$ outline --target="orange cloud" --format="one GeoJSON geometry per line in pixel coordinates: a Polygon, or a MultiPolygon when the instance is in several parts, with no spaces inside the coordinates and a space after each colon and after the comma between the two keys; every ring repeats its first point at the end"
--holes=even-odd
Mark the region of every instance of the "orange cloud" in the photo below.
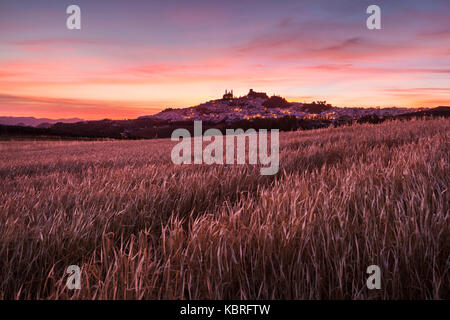
{"type": "Polygon", "coordinates": [[[2,105],[0,112],[0,116],[7,116],[13,114],[16,116],[27,116],[39,114],[40,116],[51,118],[77,117],[90,120],[105,118],[115,119],[134,118],[144,115],[153,114],[162,110],[160,107],[152,106],[145,103],[127,103],[126,107],[122,103],[115,101],[102,101],[75,99],[55,99],[43,97],[15,96],[5,95],[0,95],[0,105],[2,105]]]}

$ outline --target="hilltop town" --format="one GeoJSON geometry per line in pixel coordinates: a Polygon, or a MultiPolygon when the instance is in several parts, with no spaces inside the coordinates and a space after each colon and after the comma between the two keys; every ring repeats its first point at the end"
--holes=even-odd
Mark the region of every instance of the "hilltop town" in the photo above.
{"type": "Polygon", "coordinates": [[[223,122],[230,123],[240,120],[265,119],[277,119],[285,117],[294,117],[298,119],[335,120],[335,122],[350,121],[357,120],[364,117],[371,116],[375,116],[379,118],[390,117],[422,110],[423,109],[399,108],[341,108],[332,106],[325,101],[320,101],[309,103],[289,102],[279,96],[275,96],[269,97],[265,92],[255,92],[251,88],[247,95],[240,97],[233,97],[233,91],[226,90],[221,99],[212,100],[193,107],[178,109],[167,109],[155,115],[142,117],[140,118],[152,118],[172,122],[193,121],[198,120],[219,123],[223,122]]]}
{"type": "Polygon", "coordinates": [[[282,131],[303,130],[322,128],[332,126],[350,125],[354,123],[379,123],[389,119],[401,118],[406,119],[416,117],[450,117],[450,107],[439,107],[432,109],[392,108],[345,108],[333,106],[325,101],[317,101],[309,103],[289,102],[281,96],[269,96],[263,92],[257,92],[251,89],[246,96],[235,97],[232,90],[226,90],[222,98],[213,100],[191,107],[179,109],[168,108],[154,115],[142,116],[137,119],[115,120],[106,119],[97,121],[79,121],[75,123],[67,123],[67,121],[77,121],[70,119],[56,123],[45,123],[37,126],[0,124],[0,136],[45,136],[99,138],[131,139],[164,138],[171,137],[173,131],[179,127],[194,132],[194,121],[202,121],[204,130],[215,128],[224,132],[228,129],[278,129],[282,131]]]}

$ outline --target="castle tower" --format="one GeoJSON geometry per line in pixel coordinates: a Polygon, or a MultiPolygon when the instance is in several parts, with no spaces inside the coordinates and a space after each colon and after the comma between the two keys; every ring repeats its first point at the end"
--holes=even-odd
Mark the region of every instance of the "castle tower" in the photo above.
{"type": "Polygon", "coordinates": [[[223,100],[230,100],[234,98],[233,94],[233,90],[229,91],[226,88],[225,93],[223,96],[223,100]]]}

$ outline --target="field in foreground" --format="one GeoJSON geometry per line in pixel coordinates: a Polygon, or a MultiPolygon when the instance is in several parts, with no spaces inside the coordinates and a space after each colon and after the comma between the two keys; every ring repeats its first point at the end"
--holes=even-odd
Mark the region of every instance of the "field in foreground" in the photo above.
{"type": "Polygon", "coordinates": [[[450,121],[442,119],[395,122],[280,134],[280,172],[274,176],[261,176],[256,166],[174,166],[169,158],[173,143],[169,140],[134,141],[36,141],[0,142],[0,299],[105,299],[420,299],[449,299],[449,263],[450,248],[449,187],[450,121]],[[82,270],[81,290],[71,291],[65,288],[66,267],[78,264],[82,270]],[[381,290],[368,290],[366,268],[373,263],[381,267],[381,290]]]}

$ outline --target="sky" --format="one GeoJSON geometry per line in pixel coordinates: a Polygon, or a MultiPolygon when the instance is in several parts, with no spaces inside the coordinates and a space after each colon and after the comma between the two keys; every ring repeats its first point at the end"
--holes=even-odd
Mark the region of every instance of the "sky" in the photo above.
{"type": "Polygon", "coordinates": [[[215,0],[130,0],[124,1],[104,0],[42,0],[38,1],[0,0],[0,116],[28,116],[54,118],[113,119],[134,118],[159,112],[163,109],[188,107],[213,99],[220,98],[226,89],[233,89],[236,96],[245,95],[250,88],[285,97],[290,101],[308,102],[322,100],[340,107],[433,107],[450,104],[450,1],[446,0],[313,0],[238,0],[219,1],[215,0]],[[366,27],[367,7],[373,3],[381,8],[381,30],[370,30],[366,27]],[[81,8],[81,30],[68,30],[66,8],[74,3],[81,8]]]}

